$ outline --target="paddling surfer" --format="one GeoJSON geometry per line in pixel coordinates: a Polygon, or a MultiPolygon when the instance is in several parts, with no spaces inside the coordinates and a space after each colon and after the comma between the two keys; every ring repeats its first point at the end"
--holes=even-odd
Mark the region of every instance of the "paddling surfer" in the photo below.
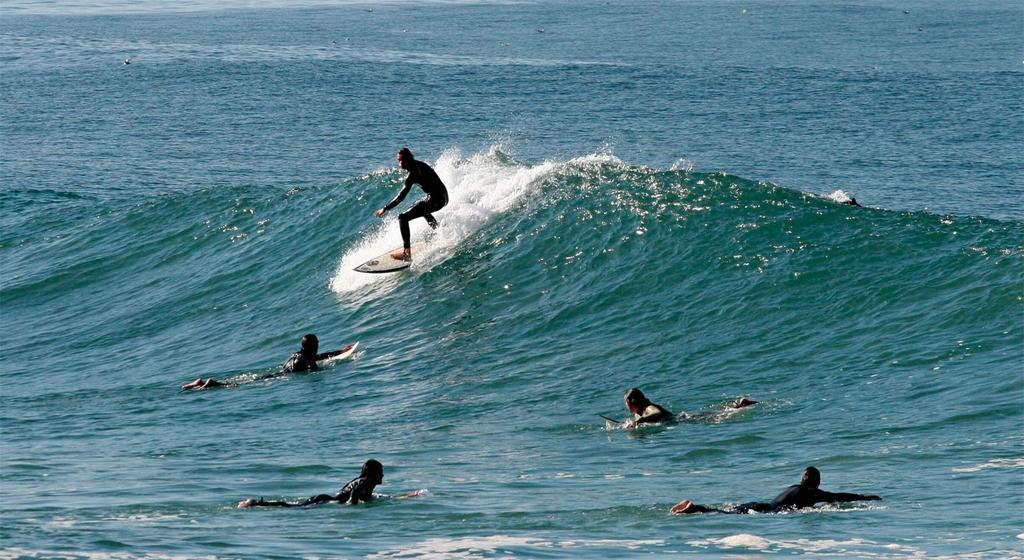
{"type": "Polygon", "coordinates": [[[399,224],[403,242],[403,249],[392,253],[391,257],[397,260],[412,261],[409,222],[417,218],[423,217],[431,228],[436,228],[439,224],[432,214],[446,206],[448,202],[448,193],[444,184],[434,170],[426,163],[415,159],[409,148],[403,147],[396,153],[396,159],[400,167],[409,172],[403,187],[396,197],[384,207],[374,213],[375,217],[382,218],[384,214],[401,203],[409,192],[413,184],[419,185],[427,196],[399,215],[399,224]]]}
{"type": "MultiPolygon", "coordinates": [[[[256,380],[268,379],[294,373],[320,370],[317,361],[337,356],[351,349],[351,345],[336,351],[318,354],[318,340],[315,334],[306,334],[301,340],[299,351],[292,354],[279,371],[261,376],[256,380]]],[[[206,379],[198,378],[192,382],[182,385],[181,390],[198,389],[204,389],[226,385],[229,383],[211,378],[206,379]]]]}
{"type": "Polygon", "coordinates": [[[779,494],[770,502],[750,502],[731,507],[727,509],[719,509],[696,504],[689,500],[684,500],[669,509],[671,514],[705,513],[710,512],[737,514],[756,512],[761,513],[770,513],[788,509],[797,509],[811,507],[818,503],[828,503],[870,500],[882,500],[878,495],[866,495],[851,493],[834,493],[820,490],[820,473],[817,468],[810,466],[805,469],[800,483],[789,487],[779,494]]]}
{"type": "Polygon", "coordinates": [[[634,415],[633,419],[627,423],[628,427],[634,427],[641,424],[652,424],[675,421],[675,417],[672,413],[663,407],[652,402],[637,388],[631,388],[624,394],[624,401],[630,413],[634,415]]]}
{"type": "Polygon", "coordinates": [[[362,466],[360,475],[349,482],[334,495],[324,494],[316,495],[300,502],[272,501],[251,498],[238,502],[238,508],[259,507],[298,507],[333,502],[351,505],[355,505],[362,502],[367,502],[373,499],[373,491],[375,487],[383,483],[383,468],[381,463],[373,459],[369,459],[362,466]]]}
{"type": "MultiPolygon", "coordinates": [[[[710,412],[691,413],[683,412],[675,414],[661,406],[652,402],[637,388],[631,388],[624,394],[624,400],[629,412],[633,414],[633,419],[626,422],[626,427],[630,428],[645,424],[659,424],[691,419],[695,419],[714,413],[710,412]]],[[[729,404],[731,408],[738,409],[752,405],[758,402],[747,398],[741,398],[729,404]]]]}

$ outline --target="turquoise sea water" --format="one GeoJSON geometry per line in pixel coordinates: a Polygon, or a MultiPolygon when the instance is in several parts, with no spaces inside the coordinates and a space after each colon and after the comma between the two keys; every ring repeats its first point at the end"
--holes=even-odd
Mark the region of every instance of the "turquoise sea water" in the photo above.
{"type": "Polygon", "coordinates": [[[812,555],[830,557],[1024,557],[1024,70],[1020,40],[1024,10],[1017,2],[381,2],[373,3],[41,2],[13,0],[0,10],[0,558],[432,558],[812,555]],[[351,267],[400,243],[394,217],[372,218],[404,180],[392,157],[401,145],[435,166],[452,194],[436,234],[412,227],[427,246],[408,273],[380,276],[356,274],[351,267]],[[821,469],[826,490],[879,494],[885,499],[775,515],[669,517],[666,509],[683,498],[716,505],[771,499],[811,464],[821,469]],[[372,456],[386,466],[382,497],[427,488],[418,500],[383,499],[368,506],[238,510],[243,497],[295,499],[339,489],[372,456]],[[359,340],[357,357],[312,374],[186,394],[178,386],[197,377],[250,379],[281,365],[307,331],[318,333],[324,350],[359,340]],[[621,394],[635,385],[672,411],[717,411],[706,421],[632,431],[606,426],[597,414],[626,417],[621,394]],[[730,413],[724,404],[743,394],[762,403],[730,413]],[[867,208],[840,204],[853,195],[867,208]]]}

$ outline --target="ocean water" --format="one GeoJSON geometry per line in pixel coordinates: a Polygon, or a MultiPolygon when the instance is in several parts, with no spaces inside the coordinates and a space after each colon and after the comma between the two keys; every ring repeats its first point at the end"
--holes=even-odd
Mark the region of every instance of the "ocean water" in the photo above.
{"type": "Polygon", "coordinates": [[[556,558],[776,556],[1024,558],[1024,68],[1020,41],[1024,10],[1019,2],[695,2],[161,2],[8,0],[0,12],[0,558],[556,558]],[[409,271],[391,275],[359,275],[351,267],[400,243],[394,215],[373,219],[405,179],[392,158],[402,145],[435,167],[452,194],[435,233],[414,222],[413,237],[427,244],[409,271]],[[880,494],[884,499],[781,514],[670,516],[667,508],[684,497],[715,506],[772,498],[810,465],[820,468],[826,490],[880,494]],[[338,490],[369,457],[386,466],[380,500],[365,506],[240,510],[242,498],[295,499],[338,490]],[[713,411],[703,421],[629,431],[607,424],[597,415],[626,418],[621,394],[634,385],[672,411],[713,411]],[[359,340],[357,356],[312,374],[253,382],[282,363],[307,331],[318,333],[324,351],[359,340]],[[227,389],[181,393],[179,385],[200,376],[246,381],[227,389]],[[738,395],[762,401],[739,412],[725,408],[738,395]],[[394,497],[426,488],[416,500],[394,497]]]}

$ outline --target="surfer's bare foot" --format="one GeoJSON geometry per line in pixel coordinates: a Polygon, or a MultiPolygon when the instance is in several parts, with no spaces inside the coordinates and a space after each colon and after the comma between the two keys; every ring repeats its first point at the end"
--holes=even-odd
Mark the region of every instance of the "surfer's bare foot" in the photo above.
{"type": "Polygon", "coordinates": [[[674,506],[670,509],[670,513],[675,514],[682,514],[693,513],[697,511],[696,507],[691,501],[687,499],[682,501],[674,506]]]}
{"type": "Polygon", "coordinates": [[[192,382],[185,384],[181,385],[181,390],[187,390],[201,386],[203,380],[200,378],[198,378],[192,382]]]}
{"type": "Polygon", "coordinates": [[[257,500],[253,498],[251,498],[240,501],[237,506],[239,508],[247,508],[255,506],[257,504],[257,500]]]}
{"type": "Polygon", "coordinates": [[[404,249],[404,250],[391,253],[391,257],[396,260],[408,261],[412,261],[411,253],[410,249],[404,249]]]}

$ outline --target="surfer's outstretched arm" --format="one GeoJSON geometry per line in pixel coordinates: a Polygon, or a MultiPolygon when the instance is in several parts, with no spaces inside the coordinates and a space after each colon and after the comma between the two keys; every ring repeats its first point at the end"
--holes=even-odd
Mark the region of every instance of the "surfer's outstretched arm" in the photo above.
{"type": "Polygon", "coordinates": [[[201,378],[197,378],[196,380],[181,386],[181,390],[200,389],[204,389],[222,386],[226,385],[224,383],[212,378],[205,379],[201,378]]]}
{"type": "Polygon", "coordinates": [[[339,350],[325,353],[317,354],[315,360],[319,361],[331,358],[342,354],[350,350],[354,344],[349,344],[339,350]]]}
{"type": "Polygon", "coordinates": [[[407,178],[402,189],[399,192],[394,199],[382,208],[375,212],[375,216],[379,218],[384,216],[384,214],[398,205],[402,202],[409,192],[413,184],[412,178],[407,178]]]}
{"type": "Polygon", "coordinates": [[[334,501],[338,501],[335,496],[321,494],[309,498],[300,502],[274,501],[267,501],[262,498],[257,500],[252,498],[244,500],[238,503],[238,508],[259,507],[301,507],[334,501]]]}
{"type": "Polygon", "coordinates": [[[238,508],[261,507],[296,507],[300,504],[283,501],[267,501],[262,498],[258,499],[251,498],[240,501],[237,505],[238,508]]]}
{"type": "Polygon", "coordinates": [[[868,501],[881,500],[882,498],[876,495],[866,495],[853,493],[835,492],[836,493],[820,490],[818,490],[818,494],[816,496],[818,502],[833,503],[837,502],[868,501]]]}
{"type": "Polygon", "coordinates": [[[721,513],[730,513],[726,511],[693,503],[691,500],[686,499],[673,506],[669,510],[671,514],[683,514],[706,513],[712,512],[721,513]]]}

